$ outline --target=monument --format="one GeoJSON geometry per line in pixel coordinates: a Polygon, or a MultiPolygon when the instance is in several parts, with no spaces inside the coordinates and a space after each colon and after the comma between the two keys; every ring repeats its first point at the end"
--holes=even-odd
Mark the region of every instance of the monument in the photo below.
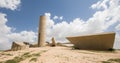
{"type": "Polygon", "coordinates": [[[53,36],[51,40],[52,41],[51,46],[56,46],[55,38],[53,36]]]}
{"type": "Polygon", "coordinates": [[[89,35],[78,36],[72,37],[67,37],[68,40],[73,44],[74,44],[74,47],[77,48],[82,49],[95,50],[107,50],[113,48],[114,41],[115,37],[115,33],[114,32],[110,32],[108,33],[95,34],[89,35]]]}
{"type": "Polygon", "coordinates": [[[25,42],[13,42],[12,45],[11,50],[14,51],[21,50],[29,48],[29,44],[25,44],[25,42]]]}
{"type": "Polygon", "coordinates": [[[45,46],[46,36],[46,16],[40,16],[39,28],[38,33],[38,47],[40,47],[45,46]]]}

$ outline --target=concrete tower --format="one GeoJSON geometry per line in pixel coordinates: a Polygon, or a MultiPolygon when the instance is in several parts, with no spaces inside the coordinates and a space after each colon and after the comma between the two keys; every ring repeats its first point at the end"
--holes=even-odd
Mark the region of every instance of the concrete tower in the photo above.
{"type": "Polygon", "coordinates": [[[39,28],[38,33],[38,47],[41,47],[45,45],[45,40],[46,42],[45,38],[46,40],[46,16],[40,16],[39,28]]]}

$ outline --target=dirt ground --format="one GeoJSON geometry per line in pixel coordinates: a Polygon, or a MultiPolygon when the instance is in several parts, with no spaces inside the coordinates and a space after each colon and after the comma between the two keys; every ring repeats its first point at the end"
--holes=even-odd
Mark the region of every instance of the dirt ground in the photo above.
{"type": "Polygon", "coordinates": [[[31,48],[24,50],[14,51],[4,52],[0,52],[0,63],[120,63],[119,60],[120,62],[120,52],[119,50],[113,51],[115,52],[107,51],[103,51],[87,50],[80,50],[74,49],[70,47],[42,47],[38,48],[31,48]]]}

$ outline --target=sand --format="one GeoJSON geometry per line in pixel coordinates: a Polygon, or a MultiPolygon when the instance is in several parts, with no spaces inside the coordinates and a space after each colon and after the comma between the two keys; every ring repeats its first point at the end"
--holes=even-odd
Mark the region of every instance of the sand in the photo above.
{"type": "MultiPolygon", "coordinates": [[[[18,63],[103,63],[103,61],[106,61],[110,59],[120,59],[120,51],[118,50],[113,52],[107,51],[103,51],[87,50],[80,50],[74,49],[70,47],[42,47],[40,48],[31,48],[23,50],[15,51],[4,52],[0,52],[0,62],[2,62],[12,59],[16,59],[13,57],[20,57],[24,54],[28,52],[30,54],[28,55],[32,55],[30,57],[26,57],[21,61],[18,63]],[[30,60],[34,58],[35,58],[34,60],[30,60]],[[38,55],[35,55],[36,54],[38,55]]],[[[112,63],[118,63],[113,61],[112,61],[112,63]]]]}

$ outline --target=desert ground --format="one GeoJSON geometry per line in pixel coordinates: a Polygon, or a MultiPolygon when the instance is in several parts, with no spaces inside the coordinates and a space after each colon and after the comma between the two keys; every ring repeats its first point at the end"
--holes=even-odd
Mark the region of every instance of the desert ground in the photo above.
{"type": "Polygon", "coordinates": [[[0,63],[120,63],[120,50],[110,51],[103,51],[87,50],[82,50],[74,49],[71,47],[66,47],[58,46],[56,47],[45,47],[35,48],[31,48],[23,50],[13,51],[2,52],[1,50],[0,55],[0,63]]]}

